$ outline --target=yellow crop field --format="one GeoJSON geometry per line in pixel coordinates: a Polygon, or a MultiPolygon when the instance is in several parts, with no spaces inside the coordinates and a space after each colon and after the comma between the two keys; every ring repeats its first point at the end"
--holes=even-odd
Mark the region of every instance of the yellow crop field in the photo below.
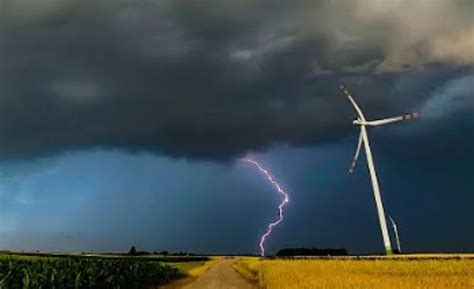
{"type": "Polygon", "coordinates": [[[262,288],[269,289],[403,289],[474,289],[474,260],[470,259],[450,260],[432,260],[428,259],[414,260],[393,259],[369,260],[342,259],[328,260],[260,260],[256,258],[239,259],[233,266],[242,276],[255,282],[262,288]]]}

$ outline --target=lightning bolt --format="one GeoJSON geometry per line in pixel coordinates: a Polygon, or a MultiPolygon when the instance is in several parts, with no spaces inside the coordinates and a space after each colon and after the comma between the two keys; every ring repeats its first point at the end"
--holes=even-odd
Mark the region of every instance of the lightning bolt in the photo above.
{"type": "Polygon", "coordinates": [[[257,161],[250,158],[243,158],[242,161],[247,162],[254,165],[268,180],[284,198],[278,207],[279,217],[276,221],[272,222],[268,225],[267,231],[262,235],[260,240],[259,245],[261,252],[261,257],[265,256],[265,249],[264,245],[266,240],[271,234],[273,230],[278,224],[282,222],[284,218],[283,213],[283,209],[285,205],[289,202],[289,196],[274,179],[268,170],[261,166],[257,161]]]}

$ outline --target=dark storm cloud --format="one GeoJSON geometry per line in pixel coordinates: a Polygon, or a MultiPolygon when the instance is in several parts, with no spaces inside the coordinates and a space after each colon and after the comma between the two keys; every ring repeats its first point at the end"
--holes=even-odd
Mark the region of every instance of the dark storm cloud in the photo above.
{"type": "MultiPolygon", "coordinates": [[[[381,115],[426,107],[432,98],[438,98],[443,88],[472,73],[474,25],[471,18],[472,1],[423,2],[393,1],[389,4],[374,0],[302,2],[244,1],[132,1],[0,0],[0,154],[4,157],[28,157],[93,146],[118,147],[134,150],[146,149],[184,157],[226,158],[251,150],[257,150],[279,142],[301,145],[315,144],[345,136],[354,112],[337,88],[340,82],[346,83],[359,97],[361,104],[369,111],[376,111],[381,115]]],[[[472,91],[467,90],[461,100],[472,100],[472,91]]]]}

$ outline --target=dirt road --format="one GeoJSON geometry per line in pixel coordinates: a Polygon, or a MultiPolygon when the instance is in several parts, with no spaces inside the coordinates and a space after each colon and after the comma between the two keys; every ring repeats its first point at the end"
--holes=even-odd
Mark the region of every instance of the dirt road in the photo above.
{"type": "Polygon", "coordinates": [[[184,287],[183,289],[253,289],[254,287],[249,283],[243,279],[236,273],[232,267],[234,260],[230,259],[224,259],[217,264],[211,267],[204,275],[199,278],[194,282],[184,287]]]}

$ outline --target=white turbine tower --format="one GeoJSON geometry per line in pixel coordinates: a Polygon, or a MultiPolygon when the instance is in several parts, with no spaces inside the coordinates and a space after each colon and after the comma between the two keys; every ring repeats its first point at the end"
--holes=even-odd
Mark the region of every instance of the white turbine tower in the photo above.
{"type": "Polygon", "coordinates": [[[392,255],[392,249],[387,227],[385,214],[376,173],[372,154],[370,146],[366,126],[378,126],[405,120],[417,118],[420,114],[415,113],[389,118],[379,120],[369,121],[366,120],[361,110],[347,89],[342,85],[340,85],[340,89],[348,98],[358,115],[357,119],[353,121],[353,124],[360,127],[360,133],[357,147],[349,173],[352,174],[358,158],[362,144],[364,145],[367,162],[372,184],[375,201],[384,244],[386,255],[392,255]]]}

